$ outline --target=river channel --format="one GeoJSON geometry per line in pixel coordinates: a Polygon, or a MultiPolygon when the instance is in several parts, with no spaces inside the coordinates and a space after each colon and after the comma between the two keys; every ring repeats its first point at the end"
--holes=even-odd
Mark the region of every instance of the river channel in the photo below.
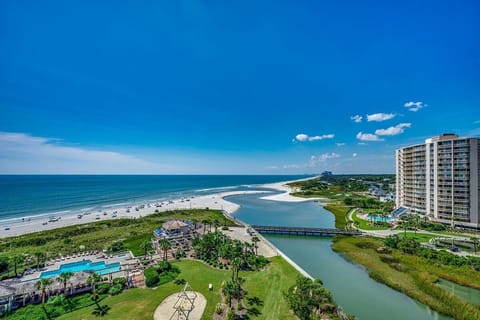
{"type": "MultiPolygon", "coordinates": [[[[325,237],[309,237],[275,236],[268,235],[266,238],[312,276],[321,279],[326,287],[331,291],[335,300],[347,313],[355,315],[359,320],[446,320],[451,318],[442,315],[415,301],[407,296],[369,278],[367,271],[361,266],[350,262],[331,249],[331,238],[325,237]]],[[[334,228],[334,216],[318,203],[313,201],[297,203],[271,201],[259,199],[264,195],[253,194],[255,195],[241,195],[228,197],[227,200],[237,203],[242,207],[233,215],[248,224],[265,225],[316,227],[334,228]]]]}

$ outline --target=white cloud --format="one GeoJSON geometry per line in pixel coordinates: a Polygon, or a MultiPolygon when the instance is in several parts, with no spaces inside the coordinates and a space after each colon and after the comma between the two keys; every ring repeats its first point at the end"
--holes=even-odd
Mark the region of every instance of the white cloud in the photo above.
{"type": "Polygon", "coordinates": [[[339,147],[345,146],[347,144],[345,143],[337,143],[335,144],[339,147]]]}
{"type": "Polygon", "coordinates": [[[375,131],[375,134],[379,136],[393,136],[398,135],[403,133],[405,128],[409,128],[411,127],[411,123],[401,123],[395,126],[392,126],[386,129],[379,129],[375,131]]]}
{"type": "Polygon", "coordinates": [[[322,135],[310,136],[306,134],[300,133],[302,134],[297,134],[293,140],[294,141],[304,142],[307,141],[314,141],[326,139],[330,139],[334,138],[335,135],[333,134],[326,134],[322,135]]]}
{"type": "Polygon", "coordinates": [[[375,134],[365,133],[359,132],[356,136],[357,139],[361,141],[382,141],[384,140],[380,138],[375,134]]]}
{"type": "Polygon", "coordinates": [[[427,106],[427,105],[420,101],[416,102],[411,101],[404,104],[404,107],[408,108],[409,111],[416,112],[421,109],[427,106]]]}
{"type": "Polygon", "coordinates": [[[373,121],[378,122],[389,120],[395,117],[395,114],[391,113],[377,113],[373,114],[367,114],[367,121],[369,122],[373,121]]]}
{"type": "Polygon", "coordinates": [[[358,123],[362,122],[363,117],[359,115],[353,115],[355,116],[351,116],[350,119],[355,122],[358,123]]]}
{"type": "Polygon", "coordinates": [[[353,158],[357,157],[358,154],[357,153],[353,153],[352,156],[353,158]]]}
{"type": "Polygon", "coordinates": [[[337,153],[333,152],[331,153],[325,153],[317,156],[313,155],[310,157],[310,161],[309,162],[308,167],[315,167],[320,165],[321,164],[322,164],[328,160],[331,159],[339,158],[341,156],[337,153]]]}
{"type": "Polygon", "coordinates": [[[142,160],[132,156],[115,152],[81,148],[62,145],[58,139],[54,139],[41,137],[37,137],[24,133],[0,132],[0,169],[2,173],[117,173],[146,173],[159,172],[166,168],[154,163],[142,160]]]}

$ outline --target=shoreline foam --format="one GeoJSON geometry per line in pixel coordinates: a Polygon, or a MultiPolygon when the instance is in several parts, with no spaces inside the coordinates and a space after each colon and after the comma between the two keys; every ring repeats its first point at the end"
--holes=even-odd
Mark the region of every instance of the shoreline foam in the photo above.
{"type": "MultiPolygon", "coordinates": [[[[108,220],[124,218],[138,218],[155,213],[155,211],[162,212],[170,210],[193,209],[202,209],[207,208],[220,210],[224,211],[227,215],[233,218],[232,214],[239,209],[239,205],[223,198],[234,195],[248,194],[267,193],[272,192],[265,190],[240,190],[238,191],[229,191],[199,196],[192,196],[179,199],[149,202],[132,206],[116,208],[104,208],[101,210],[91,211],[88,215],[83,211],[70,211],[68,215],[58,215],[59,220],[55,222],[48,222],[50,214],[39,215],[23,221],[21,218],[1,220],[2,228],[0,234],[0,238],[4,238],[60,228],[69,226],[108,220]],[[156,207],[157,204],[163,203],[161,207],[156,207]],[[5,226],[9,226],[9,230],[5,230],[5,226]],[[83,215],[80,220],[77,215],[83,215]],[[116,217],[111,216],[116,212],[116,217]]],[[[303,201],[309,201],[314,199],[304,199],[291,196],[287,193],[291,190],[286,184],[291,182],[305,180],[305,179],[296,180],[274,183],[258,185],[255,187],[272,189],[284,192],[282,197],[272,197],[265,200],[284,201],[291,201],[289,197],[303,201]]]]}

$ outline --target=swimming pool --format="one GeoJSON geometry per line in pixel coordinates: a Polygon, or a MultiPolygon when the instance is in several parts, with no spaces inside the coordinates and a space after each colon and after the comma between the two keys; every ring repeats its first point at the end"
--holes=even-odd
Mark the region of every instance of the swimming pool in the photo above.
{"type": "Polygon", "coordinates": [[[99,275],[103,275],[111,273],[120,271],[121,267],[119,262],[108,264],[107,265],[104,261],[94,262],[90,260],[84,260],[82,261],[74,262],[72,263],[62,264],[59,269],[43,272],[41,273],[40,277],[41,279],[45,278],[56,277],[60,275],[61,273],[66,272],[93,271],[99,275]]]}
{"type": "Polygon", "coordinates": [[[371,220],[378,222],[390,222],[395,219],[390,216],[383,217],[379,216],[373,216],[369,215],[368,218],[371,222],[371,220]]]}

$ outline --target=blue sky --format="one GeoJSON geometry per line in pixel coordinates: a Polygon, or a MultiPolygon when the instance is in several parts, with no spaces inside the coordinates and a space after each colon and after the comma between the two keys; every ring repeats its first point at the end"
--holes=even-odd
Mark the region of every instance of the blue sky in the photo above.
{"type": "Polygon", "coordinates": [[[339,173],[381,173],[394,171],[394,150],[400,146],[422,142],[425,138],[445,132],[480,136],[480,4],[476,1],[238,1],[19,1],[0,2],[0,173],[253,173],[257,174],[314,173],[329,170],[339,173]]]}

